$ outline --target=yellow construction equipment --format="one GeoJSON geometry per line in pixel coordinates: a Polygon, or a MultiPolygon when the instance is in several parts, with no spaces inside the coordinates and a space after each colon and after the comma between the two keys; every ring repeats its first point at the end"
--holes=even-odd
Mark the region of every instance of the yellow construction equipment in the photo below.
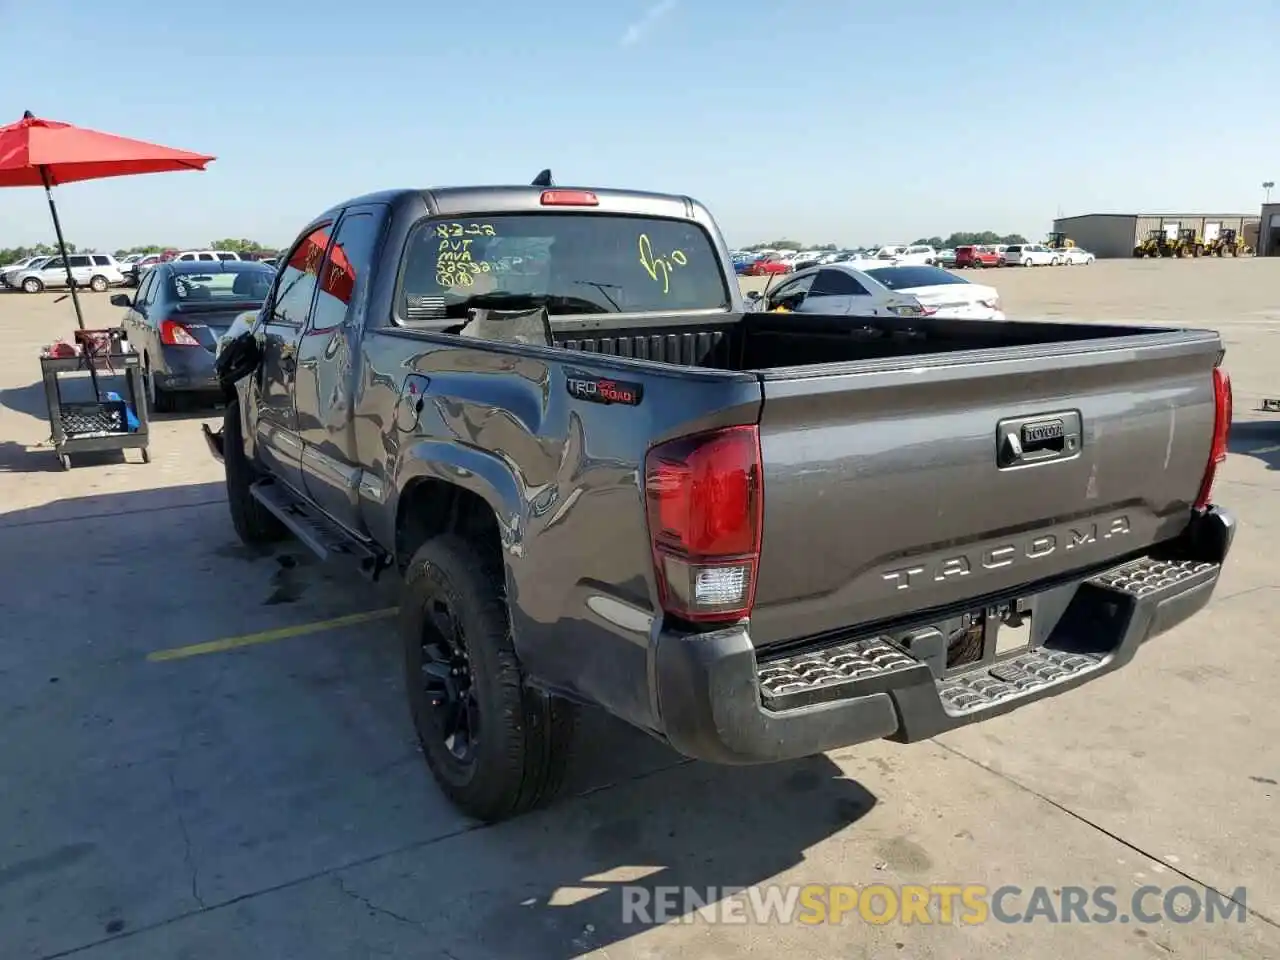
{"type": "Polygon", "coordinates": [[[1180,258],[1191,257],[1199,257],[1205,254],[1205,243],[1195,228],[1179,229],[1177,240],[1173,243],[1174,255],[1180,258]]]}
{"type": "Polygon", "coordinates": [[[1070,249],[1076,246],[1075,242],[1069,238],[1064,233],[1058,232],[1054,232],[1049,234],[1045,245],[1051,249],[1060,250],[1070,249]]]}
{"type": "Polygon", "coordinates": [[[1206,255],[1239,257],[1249,255],[1253,252],[1243,238],[1239,236],[1235,229],[1223,229],[1215,240],[1206,245],[1205,251],[1206,255]]]}
{"type": "Polygon", "coordinates": [[[1168,255],[1167,250],[1169,245],[1167,235],[1162,230],[1151,230],[1146,238],[1134,248],[1133,257],[1142,258],[1150,257],[1157,258],[1168,255]]]}

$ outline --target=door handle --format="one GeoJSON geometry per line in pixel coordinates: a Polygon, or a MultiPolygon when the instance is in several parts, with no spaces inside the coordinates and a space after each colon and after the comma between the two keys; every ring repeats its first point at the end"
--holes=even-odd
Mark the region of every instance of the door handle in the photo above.
{"type": "Polygon", "coordinates": [[[1082,420],[1079,410],[1068,410],[1007,419],[997,424],[997,462],[1000,469],[1036,464],[1049,461],[1072,459],[1080,453],[1083,439],[1082,420]]]}

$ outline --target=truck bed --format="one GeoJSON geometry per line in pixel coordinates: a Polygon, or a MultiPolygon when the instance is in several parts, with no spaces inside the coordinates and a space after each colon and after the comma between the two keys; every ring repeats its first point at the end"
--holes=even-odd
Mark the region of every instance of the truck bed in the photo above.
{"type": "Polygon", "coordinates": [[[1183,533],[1203,477],[1215,427],[1213,369],[1221,357],[1221,341],[1213,331],[1093,324],[935,320],[912,324],[824,316],[747,313],[727,321],[626,327],[556,317],[552,330],[560,347],[591,353],[756,374],[761,386],[759,426],[764,467],[764,528],[751,638],[765,645],[1007,597],[1132,556],[1183,533]],[[1017,462],[1002,462],[1010,433],[1024,439],[1046,422],[1065,430],[1067,449],[1035,451],[1017,462]]]}
{"type": "Polygon", "coordinates": [[[641,360],[729,371],[764,371],[816,365],[845,364],[934,354],[1059,345],[1066,348],[1082,342],[1174,332],[1168,329],[1099,324],[931,319],[926,322],[802,314],[747,313],[708,320],[695,317],[646,320],[643,326],[618,325],[609,319],[556,317],[551,320],[556,345],[568,349],[641,360]]]}

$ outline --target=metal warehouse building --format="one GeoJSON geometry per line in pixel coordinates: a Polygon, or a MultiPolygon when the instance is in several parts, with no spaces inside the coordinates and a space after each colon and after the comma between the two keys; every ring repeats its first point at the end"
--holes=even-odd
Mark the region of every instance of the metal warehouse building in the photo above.
{"type": "Polygon", "coordinates": [[[1214,238],[1224,229],[1235,229],[1253,249],[1258,249],[1259,233],[1259,216],[1255,214],[1088,214],[1054,220],[1054,231],[1063,233],[1077,245],[1101,258],[1132,257],[1135,246],[1155,230],[1163,230],[1176,236],[1177,230],[1194,229],[1207,240],[1214,238]]]}

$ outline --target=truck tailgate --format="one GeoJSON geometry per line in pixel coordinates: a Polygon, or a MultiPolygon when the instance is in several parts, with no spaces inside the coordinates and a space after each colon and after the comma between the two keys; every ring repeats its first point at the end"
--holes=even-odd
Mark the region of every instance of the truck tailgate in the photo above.
{"type": "Polygon", "coordinates": [[[1072,344],[1056,344],[764,372],[760,434],[765,473],[762,553],[751,630],[754,643],[765,644],[894,618],[985,597],[1102,564],[1178,534],[1188,521],[1209,457],[1214,425],[1213,368],[1221,356],[1220,339],[1209,331],[1160,331],[1072,344]]]}

